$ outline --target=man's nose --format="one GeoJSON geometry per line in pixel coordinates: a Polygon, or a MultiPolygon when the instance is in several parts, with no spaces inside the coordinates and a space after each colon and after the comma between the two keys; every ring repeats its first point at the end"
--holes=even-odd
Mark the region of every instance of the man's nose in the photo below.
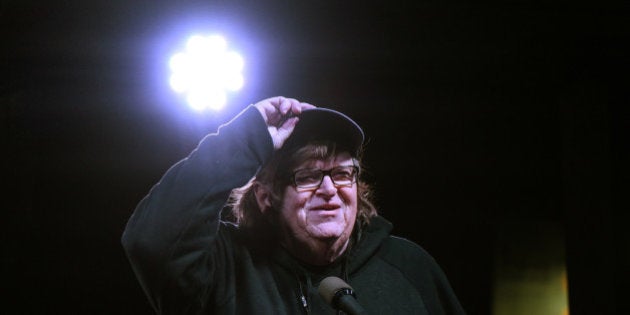
{"type": "Polygon", "coordinates": [[[329,175],[324,175],[324,176],[320,185],[318,188],[318,191],[329,194],[333,194],[337,192],[337,188],[329,175]]]}

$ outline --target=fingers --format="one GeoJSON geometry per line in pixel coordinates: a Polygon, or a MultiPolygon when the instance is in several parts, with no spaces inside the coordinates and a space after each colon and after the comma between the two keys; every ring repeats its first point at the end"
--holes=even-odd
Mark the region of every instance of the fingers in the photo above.
{"type": "Polygon", "coordinates": [[[317,106],[307,103],[298,101],[297,99],[280,96],[277,96],[260,101],[254,105],[262,115],[268,128],[269,133],[272,139],[275,149],[279,149],[290,135],[294,129],[299,120],[299,116],[303,110],[314,108],[317,106]]]}
{"type": "Polygon", "coordinates": [[[308,103],[302,102],[298,102],[297,106],[292,107],[292,114],[295,115],[299,115],[303,110],[315,108],[316,106],[313,105],[308,103]]]}
{"type": "Polygon", "coordinates": [[[278,112],[277,107],[282,101],[282,97],[275,97],[260,101],[254,104],[254,107],[258,109],[263,118],[268,125],[272,125],[278,121],[281,116],[278,112]]]}
{"type": "Polygon", "coordinates": [[[297,116],[302,113],[302,110],[313,108],[317,107],[308,103],[298,101],[297,99],[289,98],[284,98],[281,104],[279,109],[284,119],[287,119],[294,116],[297,116]]]}
{"type": "Polygon", "coordinates": [[[292,116],[300,114],[306,103],[303,103],[293,98],[282,98],[278,107],[279,110],[282,116],[292,116]]]}
{"type": "Polygon", "coordinates": [[[281,98],[279,103],[278,108],[280,112],[281,115],[284,116],[289,112],[294,105],[294,103],[298,102],[297,100],[289,98],[281,98]]]}
{"type": "Polygon", "coordinates": [[[260,111],[268,125],[280,127],[286,123],[287,119],[300,114],[304,109],[315,108],[315,106],[311,104],[298,101],[297,99],[280,96],[269,98],[259,102],[254,105],[260,111]]]}

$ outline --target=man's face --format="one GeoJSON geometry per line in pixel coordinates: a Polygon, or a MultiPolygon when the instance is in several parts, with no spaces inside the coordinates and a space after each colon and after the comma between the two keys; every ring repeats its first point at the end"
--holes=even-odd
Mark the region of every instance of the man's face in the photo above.
{"type": "MultiPolygon", "coordinates": [[[[357,214],[357,183],[346,186],[335,186],[330,176],[325,175],[320,186],[306,190],[297,188],[293,185],[288,185],[285,189],[283,204],[281,210],[280,217],[288,233],[288,237],[299,243],[309,246],[322,241],[345,245],[352,232],[357,214]]],[[[353,166],[353,158],[347,153],[342,153],[325,160],[312,160],[299,165],[294,169],[314,168],[326,171],[339,166],[353,166]]]]}

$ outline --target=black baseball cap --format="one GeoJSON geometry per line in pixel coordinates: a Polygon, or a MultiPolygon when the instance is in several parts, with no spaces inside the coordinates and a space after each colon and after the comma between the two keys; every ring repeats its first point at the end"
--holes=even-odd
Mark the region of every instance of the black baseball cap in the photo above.
{"type": "Polygon", "coordinates": [[[299,120],[293,131],[284,144],[282,149],[289,149],[302,146],[311,141],[327,140],[336,142],[338,146],[347,150],[351,153],[356,155],[360,152],[364,139],[364,134],[362,129],[356,122],[346,115],[340,112],[326,108],[319,107],[305,110],[298,116],[299,120]]]}

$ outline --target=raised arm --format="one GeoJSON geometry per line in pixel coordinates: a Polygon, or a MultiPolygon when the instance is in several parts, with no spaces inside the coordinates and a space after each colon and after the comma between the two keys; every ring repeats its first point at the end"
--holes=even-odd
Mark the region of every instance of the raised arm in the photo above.
{"type": "Polygon", "coordinates": [[[252,178],[260,167],[271,155],[274,149],[279,148],[291,132],[297,120],[296,116],[302,109],[313,106],[290,98],[274,97],[257,103],[247,108],[228,123],[221,126],[217,132],[206,136],[189,156],[172,166],[137,206],[127,225],[122,238],[123,246],[140,283],[156,311],[173,310],[173,303],[181,304],[184,308],[212,286],[213,262],[220,258],[214,249],[220,225],[220,215],[232,189],[242,186],[252,178]]]}

